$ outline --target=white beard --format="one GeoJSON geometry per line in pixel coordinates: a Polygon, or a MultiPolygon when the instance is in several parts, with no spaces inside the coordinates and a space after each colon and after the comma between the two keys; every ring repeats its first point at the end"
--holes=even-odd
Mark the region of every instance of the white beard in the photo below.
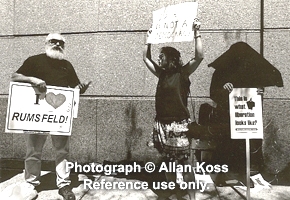
{"type": "Polygon", "coordinates": [[[57,50],[50,47],[46,47],[45,49],[46,53],[47,56],[54,59],[63,60],[65,55],[64,56],[63,50],[57,50]]]}

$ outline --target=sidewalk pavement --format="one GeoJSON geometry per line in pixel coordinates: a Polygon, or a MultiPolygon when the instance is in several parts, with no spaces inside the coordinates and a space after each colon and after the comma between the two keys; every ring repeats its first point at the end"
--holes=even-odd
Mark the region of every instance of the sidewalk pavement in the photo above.
{"type": "MultiPolygon", "coordinates": [[[[153,188],[153,182],[157,183],[165,181],[165,176],[159,173],[154,173],[150,174],[141,172],[142,173],[133,173],[128,175],[120,174],[111,175],[97,174],[82,174],[72,173],[71,176],[72,183],[71,184],[77,200],[156,200],[160,194],[161,195],[169,194],[169,190],[158,189],[158,190],[153,188]],[[100,183],[102,182],[113,185],[114,182],[122,183],[126,185],[128,182],[128,187],[135,183],[144,183],[148,183],[148,188],[140,189],[136,189],[132,188],[128,189],[96,189],[84,188],[84,180],[88,181],[89,180],[93,183],[100,183]]],[[[204,175],[196,174],[196,183],[199,180],[207,183],[205,191],[200,192],[200,188],[196,190],[196,199],[199,200],[207,199],[220,200],[242,200],[247,199],[245,188],[241,188],[235,187],[237,180],[228,176],[227,186],[221,187],[216,187],[213,181],[217,175],[211,174],[204,175]]],[[[10,200],[10,197],[13,192],[20,192],[16,190],[17,186],[24,182],[24,175],[21,169],[6,169],[1,168],[0,175],[0,198],[6,200],[10,200]]],[[[250,195],[253,200],[290,200],[290,185],[279,185],[277,184],[263,189],[256,186],[251,189],[250,195]]],[[[62,200],[62,197],[58,194],[58,190],[55,185],[55,173],[52,171],[42,171],[41,185],[37,188],[38,192],[37,200],[62,200]]],[[[182,192],[183,199],[189,199],[184,189],[182,192]]],[[[176,199],[176,195],[173,195],[169,198],[172,200],[176,199]]]]}

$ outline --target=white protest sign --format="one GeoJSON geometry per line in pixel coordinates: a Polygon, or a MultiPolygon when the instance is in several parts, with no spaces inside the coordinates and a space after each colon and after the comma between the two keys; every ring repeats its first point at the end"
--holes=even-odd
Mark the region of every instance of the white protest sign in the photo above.
{"type": "Polygon", "coordinates": [[[262,100],[261,95],[258,95],[257,88],[234,88],[232,92],[230,93],[229,98],[230,114],[231,136],[232,139],[263,139],[263,131],[262,108],[262,100]]]}
{"type": "Polygon", "coordinates": [[[186,2],[179,4],[175,5],[171,5],[160,9],[153,12],[153,19],[152,32],[149,36],[148,43],[154,44],[170,42],[175,42],[192,41],[194,34],[192,28],[194,20],[197,15],[198,2],[186,2]]]}
{"type": "Polygon", "coordinates": [[[35,87],[30,84],[25,83],[11,82],[10,85],[6,121],[5,132],[10,133],[47,133],[59,135],[71,135],[73,117],[78,113],[73,109],[77,107],[79,91],[71,88],[48,86],[47,87],[46,93],[42,93],[35,87]]]}

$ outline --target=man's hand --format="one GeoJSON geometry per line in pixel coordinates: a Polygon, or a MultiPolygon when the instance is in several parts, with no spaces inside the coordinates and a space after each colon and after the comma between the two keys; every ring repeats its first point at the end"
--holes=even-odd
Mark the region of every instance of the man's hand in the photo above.
{"type": "Polygon", "coordinates": [[[40,93],[46,92],[46,82],[38,78],[32,77],[31,78],[31,83],[32,85],[37,86],[38,89],[40,93]]]}
{"type": "Polygon", "coordinates": [[[78,84],[75,88],[81,89],[80,90],[80,94],[82,94],[87,90],[89,86],[92,82],[93,81],[91,81],[87,82],[78,84]]]}

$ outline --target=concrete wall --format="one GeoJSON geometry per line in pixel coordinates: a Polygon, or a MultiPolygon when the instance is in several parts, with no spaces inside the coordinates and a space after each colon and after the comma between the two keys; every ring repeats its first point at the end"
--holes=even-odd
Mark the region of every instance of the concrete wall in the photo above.
{"type": "MultiPolygon", "coordinates": [[[[18,69],[25,59],[29,56],[43,52],[45,35],[50,32],[62,32],[67,38],[67,57],[73,64],[81,80],[92,80],[93,84],[81,98],[79,116],[74,122],[71,146],[71,159],[81,162],[85,162],[109,160],[116,161],[125,159],[138,160],[159,160],[157,152],[146,147],[146,137],[151,132],[154,115],[154,97],[157,80],[146,68],[142,60],[142,52],[146,32],[152,22],[152,11],[170,4],[185,2],[181,0],[133,0],[113,0],[57,1],[49,0],[45,1],[29,0],[0,0],[0,55],[1,59],[0,70],[0,108],[1,114],[0,129],[0,158],[23,158],[25,154],[25,136],[16,134],[5,134],[4,131],[9,82],[11,74],[18,69]]],[[[205,59],[195,73],[190,77],[192,84],[191,88],[197,110],[202,102],[209,101],[209,87],[213,70],[206,66],[224,52],[234,43],[238,41],[245,41],[259,52],[263,49],[264,57],[281,72],[284,82],[284,88],[270,87],[265,90],[264,115],[265,126],[271,124],[265,128],[265,158],[269,160],[268,168],[272,171],[283,169],[290,160],[287,155],[288,147],[288,122],[287,117],[290,113],[289,99],[290,95],[290,83],[288,63],[290,63],[289,51],[290,47],[289,32],[290,17],[289,12],[290,4],[288,0],[281,0],[277,2],[273,0],[251,0],[247,1],[235,0],[199,0],[199,17],[202,24],[202,37],[205,55],[205,59]],[[276,159],[269,150],[276,142],[279,155],[282,159],[276,159]],[[263,31],[261,35],[261,24],[264,24],[263,31]],[[261,21],[262,12],[265,22],[261,21]],[[263,2],[264,8],[260,8],[263,2]]],[[[184,62],[191,58],[194,48],[191,42],[169,44],[180,49],[184,62]]],[[[51,141],[49,139],[44,151],[43,159],[53,160],[51,141]]],[[[157,52],[160,45],[153,45],[153,58],[157,58],[157,52]]]]}

